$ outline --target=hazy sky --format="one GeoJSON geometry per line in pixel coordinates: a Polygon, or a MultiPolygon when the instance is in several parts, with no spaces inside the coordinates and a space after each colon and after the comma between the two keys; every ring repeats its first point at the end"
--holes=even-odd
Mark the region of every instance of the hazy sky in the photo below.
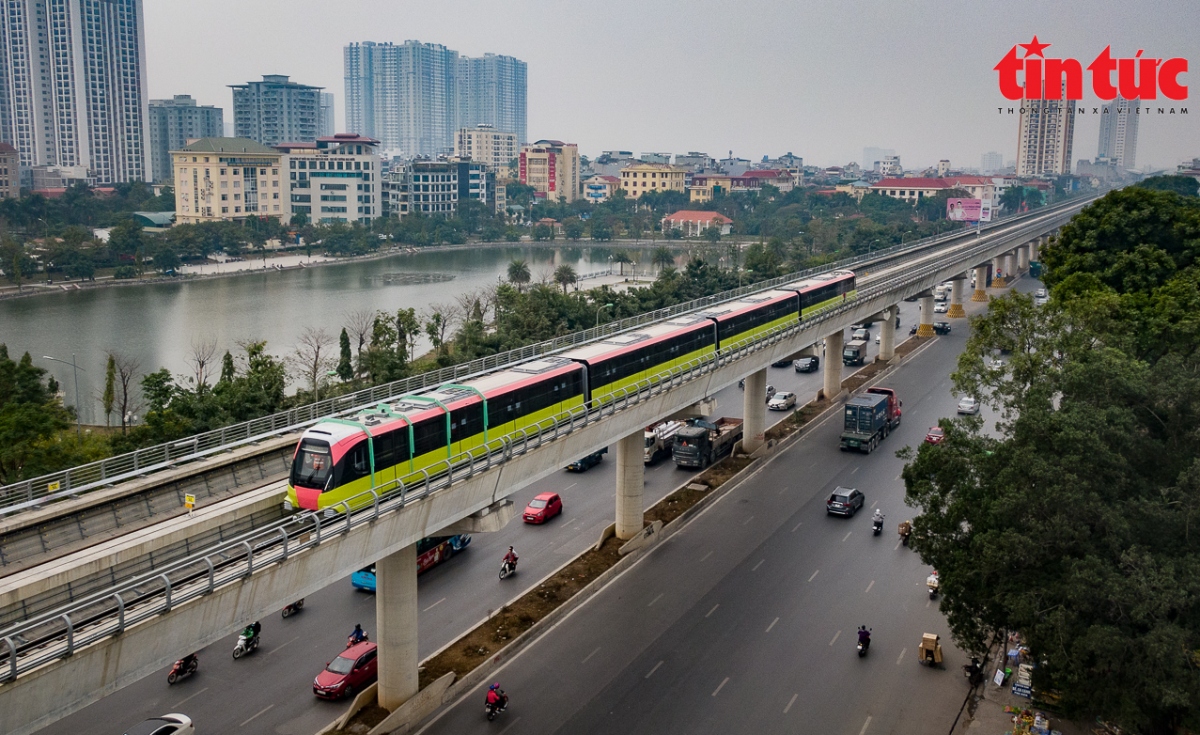
{"type": "MultiPolygon", "coordinates": [[[[1012,45],[1038,38],[1053,44],[1046,56],[1078,58],[1085,66],[1108,44],[1115,55],[1189,58],[1189,116],[1144,116],[1140,123],[1137,164],[1167,167],[1200,154],[1200,3],[1196,0],[1006,0],[984,3],[956,0],[591,0],[337,0],[145,0],[149,88],[152,99],[190,93],[202,103],[222,106],[231,120],[231,93],[227,86],[276,73],[335,92],[339,129],[344,119],[343,46],[350,41],[402,42],[409,39],[442,44],[465,55],[508,54],[528,62],[528,131],[531,139],[554,138],[577,143],[587,156],[610,150],[728,153],[751,159],[792,151],[814,165],[833,165],[861,159],[863,146],[895,148],[906,168],[922,167],[948,157],[954,165],[979,166],[981,153],[994,150],[1015,158],[1018,117],[996,113],[1010,104],[1000,96],[993,67],[1012,45]]],[[[1078,115],[1072,159],[1096,157],[1098,117],[1078,115]]]]}

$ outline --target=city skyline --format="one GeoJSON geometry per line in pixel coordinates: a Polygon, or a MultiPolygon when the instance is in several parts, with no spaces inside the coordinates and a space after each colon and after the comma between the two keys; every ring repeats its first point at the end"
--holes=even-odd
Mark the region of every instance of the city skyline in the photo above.
{"type": "MultiPolygon", "coordinates": [[[[337,92],[343,88],[342,52],[345,44],[368,38],[441,44],[469,57],[492,53],[515,56],[529,63],[528,139],[552,138],[577,143],[590,158],[607,149],[686,152],[690,150],[755,159],[791,150],[815,165],[839,165],[858,160],[865,146],[895,149],[909,167],[924,167],[946,157],[956,166],[977,166],[983,152],[996,151],[1013,161],[1017,153],[1019,116],[996,111],[1011,104],[1000,95],[993,67],[1014,44],[1027,42],[1035,34],[1052,45],[1047,54],[1081,59],[1085,64],[1109,44],[1115,56],[1132,56],[1139,48],[1159,57],[1196,55],[1190,32],[1200,11],[1189,0],[1163,0],[1152,12],[1115,1],[1064,0],[1054,4],[1025,0],[949,13],[945,3],[923,0],[901,6],[883,1],[858,0],[851,11],[826,4],[754,0],[730,18],[728,6],[705,1],[640,3],[618,0],[603,6],[567,6],[536,0],[491,4],[461,1],[431,4],[361,0],[358,14],[340,14],[310,25],[303,20],[323,7],[309,0],[244,2],[210,0],[211,13],[195,14],[185,7],[156,3],[147,8],[150,90],[154,98],[187,92],[205,104],[229,107],[225,85],[275,72],[337,92]],[[213,57],[202,79],[169,60],[175,55],[213,57]],[[218,36],[234,47],[256,47],[256,53],[210,55],[204,49],[218,36]],[[640,102],[655,101],[656,115],[622,114],[640,102]],[[782,43],[786,53],[746,54],[766,42],[782,43]],[[263,40],[258,23],[282,24],[282,32],[263,40]],[[183,24],[195,30],[180,37],[170,30],[183,24]],[[361,12],[372,18],[369,32],[362,31],[361,12]]],[[[1138,163],[1163,169],[1200,152],[1200,108],[1185,116],[1147,116],[1139,130],[1138,163]]],[[[1087,91],[1075,133],[1077,158],[1092,157],[1100,119],[1089,112],[1101,103],[1087,91]]],[[[1185,77],[1194,100],[1200,77],[1194,67],[1185,77]]],[[[345,104],[339,104],[339,128],[343,126],[345,104]]]]}

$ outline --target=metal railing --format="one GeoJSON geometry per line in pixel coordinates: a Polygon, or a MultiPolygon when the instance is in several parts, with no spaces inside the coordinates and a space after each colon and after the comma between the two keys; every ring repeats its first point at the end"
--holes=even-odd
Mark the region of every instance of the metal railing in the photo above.
{"type": "MultiPolygon", "coordinates": [[[[173,607],[210,594],[220,587],[248,577],[267,566],[286,561],[290,556],[329,542],[421,498],[504,463],[585,427],[714,371],[851,310],[860,309],[865,301],[927,279],[945,269],[936,263],[908,267],[882,281],[859,290],[857,299],[837,304],[792,325],[781,326],[716,353],[701,357],[615,392],[598,406],[578,406],[561,419],[550,419],[445,460],[421,472],[421,479],[407,485],[398,480],[347,499],[335,506],[341,516],[330,510],[298,514],[214,546],[45,614],[38,615],[0,630],[0,682],[13,680],[23,673],[74,653],[78,649],[123,632],[131,625],[171,611],[173,607]]],[[[997,246],[989,241],[968,249],[960,255],[968,258],[997,246]]]]}
{"type": "MultiPolygon", "coordinates": [[[[816,274],[894,259],[900,255],[944,245],[947,241],[970,237],[971,230],[956,230],[822,266],[763,281],[534,344],[321,401],[175,441],[141,449],[50,474],[0,487],[0,516],[16,512],[145,475],[222,452],[301,430],[325,417],[349,414],[383,401],[474,376],[602,338],[626,330],[764,290],[816,274]]],[[[1070,208],[1079,203],[1070,201],[1056,207],[1047,208],[993,222],[982,230],[986,231],[1040,219],[1063,208],[1070,208]]]]}

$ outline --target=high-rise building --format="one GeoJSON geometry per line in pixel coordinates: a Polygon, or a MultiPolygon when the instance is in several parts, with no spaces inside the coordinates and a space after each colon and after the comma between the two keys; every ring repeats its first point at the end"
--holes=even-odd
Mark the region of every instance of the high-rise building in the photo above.
{"type": "Polygon", "coordinates": [[[22,166],[60,166],[88,168],[90,180],[100,184],[149,179],[152,171],[148,145],[143,0],[6,0],[0,4],[0,140],[15,146],[22,166]]]}
{"type": "Polygon", "coordinates": [[[536,197],[556,202],[561,199],[571,203],[580,196],[580,160],[577,145],[554,140],[540,140],[533,144],[522,146],[519,158],[519,181],[534,188],[536,197]]]}
{"type": "Polygon", "coordinates": [[[1017,158],[1017,176],[1027,176],[1069,174],[1071,170],[1073,135],[1076,104],[1074,100],[1065,100],[1065,81],[1063,99],[1056,100],[1040,99],[1022,101],[1017,158]]]}
{"type": "Polygon", "coordinates": [[[981,155],[981,169],[983,173],[991,173],[1001,170],[1004,166],[1003,155],[998,152],[988,152],[981,155]]]}
{"type": "Polygon", "coordinates": [[[457,135],[454,156],[481,163],[489,167],[501,179],[514,177],[511,164],[519,155],[518,139],[516,133],[500,131],[487,124],[481,124],[471,128],[461,128],[457,135]]]}
{"type": "Polygon", "coordinates": [[[1124,170],[1136,168],[1136,158],[1137,135],[1140,116],[1139,112],[1140,100],[1129,100],[1119,97],[1104,105],[1100,125],[1098,149],[1097,158],[1113,162],[1118,169],[1124,170]]]}
{"type": "Polygon", "coordinates": [[[875,147],[865,147],[863,151],[863,156],[862,165],[865,170],[876,170],[876,162],[882,162],[885,157],[894,156],[896,152],[892,149],[886,149],[875,147]]]}
{"type": "Polygon", "coordinates": [[[481,57],[460,57],[458,68],[459,127],[471,127],[481,124],[490,124],[499,130],[510,131],[516,135],[518,145],[526,143],[527,98],[527,63],[513,57],[488,53],[481,57]]]}
{"type": "Polygon", "coordinates": [[[201,106],[189,95],[175,95],[173,99],[149,100],[149,132],[153,182],[169,182],[173,179],[170,151],[182,149],[191,139],[224,137],[223,109],[212,106],[201,106]]]}
{"type": "Polygon", "coordinates": [[[320,137],[330,137],[336,135],[335,108],[335,103],[334,94],[329,92],[320,92],[320,107],[318,128],[320,137]]]}
{"type": "Polygon", "coordinates": [[[452,154],[458,129],[485,123],[517,135],[518,142],[524,139],[526,127],[526,64],[514,58],[489,54],[477,59],[463,57],[442,45],[409,41],[399,44],[366,42],[348,44],[344,50],[347,130],[380,139],[386,153],[407,158],[452,154]]]}
{"type": "Polygon", "coordinates": [[[233,110],[235,137],[253,140],[267,146],[273,146],[281,143],[314,142],[318,137],[320,121],[320,87],[305,85],[290,81],[287,75],[264,75],[262,80],[239,85],[229,85],[233,90],[233,110]]]}

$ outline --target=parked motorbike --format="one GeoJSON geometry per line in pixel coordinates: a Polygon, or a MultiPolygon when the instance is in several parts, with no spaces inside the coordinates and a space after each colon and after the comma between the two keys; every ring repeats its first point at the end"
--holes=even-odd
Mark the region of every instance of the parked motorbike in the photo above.
{"type": "Polygon", "coordinates": [[[936,569],[927,579],[926,583],[929,591],[929,597],[931,600],[936,598],[939,592],[940,582],[936,569]]]}
{"type": "Polygon", "coordinates": [[[232,655],[235,660],[240,658],[244,655],[254,652],[259,646],[259,635],[250,635],[244,632],[239,635],[238,641],[233,651],[232,655]]]}
{"type": "Polygon", "coordinates": [[[516,568],[516,563],[505,561],[502,565],[499,575],[499,579],[503,580],[515,572],[516,568]]]}
{"type": "Polygon", "coordinates": [[[282,611],[282,617],[285,618],[297,613],[304,607],[304,600],[303,598],[287,605],[282,611]]]}
{"type": "Polygon", "coordinates": [[[195,673],[198,667],[198,660],[194,655],[177,661],[173,665],[168,675],[168,681],[169,685],[173,685],[182,679],[195,673]]]}
{"type": "Polygon", "coordinates": [[[972,656],[971,663],[963,666],[964,676],[968,679],[969,683],[972,688],[976,687],[983,682],[984,678],[982,669],[979,660],[972,656]]]}

